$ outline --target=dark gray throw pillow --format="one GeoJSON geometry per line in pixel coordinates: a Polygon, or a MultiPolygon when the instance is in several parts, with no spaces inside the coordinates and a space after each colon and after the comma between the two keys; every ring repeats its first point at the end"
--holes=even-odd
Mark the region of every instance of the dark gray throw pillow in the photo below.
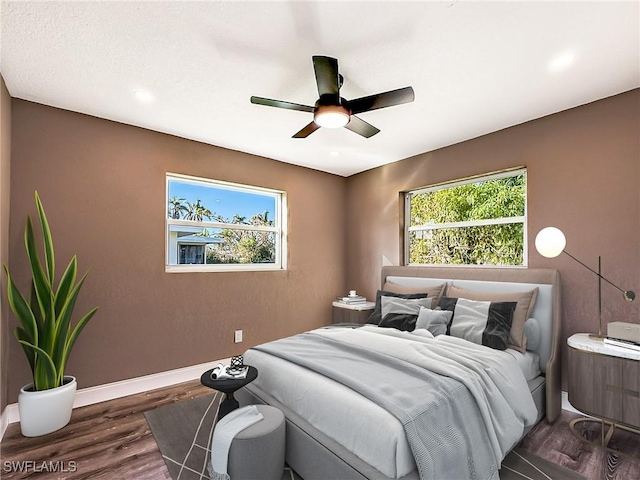
{"type": "Polygon", "coordinates": [[[453,317],[447,329],[447,334],[458,337],[499,350],[503,350],[507,348],[514,311],[518,302],[500,302],[478,301],[462,298],[441,297],[439,304],[441,309],[453,312],[453,317]]]}
{"type": "Polygon", "coordinates": [[[376,296],[376,304],[373,312],[368,318],[366,323],[371,324],[379,325],[382,319],[382,315],[381,296],[387,296],[401,298],[413,299],[420,298],[427,298],[428,294],[424,293],[400,294],[382,290],[378,290],[376,296]]]}
{"type": "Polygon", "coordinates": [[[419,312],[422,307],[431,307],[431,298],[423,298],[409,299],[382,295],[381,298],[381,311],[382,319],[379,324],[379,327],[385,327],[394,328],[404,331],[414,331],[419,312]]]}

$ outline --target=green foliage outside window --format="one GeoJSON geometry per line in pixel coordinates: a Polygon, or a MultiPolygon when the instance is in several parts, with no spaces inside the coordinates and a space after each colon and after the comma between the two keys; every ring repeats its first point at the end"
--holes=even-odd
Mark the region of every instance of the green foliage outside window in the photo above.
{"type": "Polygon", "coordinates": [[[524,261],[524,226],[521,219],[513,218],[513,223],[504,223],[467,226],[452,225],[451,228],[430,228],[438,225],[463,222],[469,222],[525,216],[526,178],[523,173],[511,177],[488,180],[418,193],[410,194],[410,227],[423,227],[409,232],[409,262],[416,264],[516,265],[522,265],[524,261]]]}
{"type": "MultiPolygon", "coordinates": [[[[246,230],[224,229],[215,235],[224,241],[223,243],[207,245],[207,264],[222,263],[275,263],[276,247],[275,234],[271,232],[246,230]]],[[[254,216],[245,224],[264,226],[273,226],[273,221],[268,219],[268,211],[262,214],[254,216]]],[[[235,216],[232,223],[240,223],[235,216]]]]}

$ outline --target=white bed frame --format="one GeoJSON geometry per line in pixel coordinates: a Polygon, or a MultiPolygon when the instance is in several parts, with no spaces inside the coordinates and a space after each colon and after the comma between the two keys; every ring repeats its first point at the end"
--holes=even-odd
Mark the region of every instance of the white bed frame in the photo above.
{"type": "MultiPolygon", "coordinates": [[[[418,266],[396,267],[391,266],[382,268],[381,286],[389,279],[397,284],[428,287],[446,282],[466,289],[485,292],[517,292],[539,287],[538,297],[532,315],[541,323],[542,337],[539,348],[535,351],[540,357],[540,366],[543,376],[529,383],[531,391],[539,411],[539,420],[544,414],[548,422],[554,422],[561,412],[560,332],[561,328],[560,279],[558,271],[549,269],[442,267],[428,267],[418,266]]],[[[281,409],[287,420],[286,461],[305,480],[325,480],[329,479],[352,480],[392,480],[310,425],[302,418],[255,386],[249,385],[235,393],[241,404],[266,403],[281,409]]],[[[416,470],[400,480],[414,480],[418,478],[416,470]]]]}

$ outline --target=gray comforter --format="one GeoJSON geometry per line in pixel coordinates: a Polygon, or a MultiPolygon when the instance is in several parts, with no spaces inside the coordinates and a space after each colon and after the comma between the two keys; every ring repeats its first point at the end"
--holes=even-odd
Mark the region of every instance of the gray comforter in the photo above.
{"type": "Polygon", "coordinates": [[[518,367],[505,362],[501,353],[454,338],[422,339],[390,329],[363,328],[357,330],[345,329],[318,330],[261,345],[255,349],[284,359],[326,376],[345,385],[389,411],[402,424],[415,459],[421,479],[497,479],[499,466],[506,453],[521,437],[524,427],[535,420],[536,410],[523,377],[518,367]]]}

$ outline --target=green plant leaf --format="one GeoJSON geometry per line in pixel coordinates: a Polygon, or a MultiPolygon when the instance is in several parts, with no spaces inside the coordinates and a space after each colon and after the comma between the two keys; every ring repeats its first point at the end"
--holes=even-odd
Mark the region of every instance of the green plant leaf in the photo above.
{"type": "Polygon", "coordinates": [[[33,227],[30,216],[27,216],[27,224],[25,228],[25,246],[27,251],[27,255],[31,266],[32,275],[39,306],[43,318],[47,317],[46,313],[49,308],[52,286],[42,267],[35,242],[35,237],[33,227]]]}
{"type": "Polygon", "coordinates": [[[46,358],[42,354],[38,353],[38,357],[40,357],[44,360],[37,361],[35,366],[34,379],[35,390],[39,391],[54,388],[57,386],[56,383],[57,375],[53,376],[48,362],[44,361],[46,358]]]}
{"type": "Polygon", "coordinates": [[[59,316],[56,335],[57,341],[53,353],[53,358],[57,365],[61,365],[59,372],[64,373],[65,357],[69,340],[70,342],[71,322],[71,318],[79,292],[88,274],[87,271],[83,276],[68,294],[59,316]]]}
{"type": "Polygon", "coordinates": [[[38,326],[34,314],[15,284],[12,277],[9,272],[8,267],[4,264],[4,269],[7,276],[7,296],[9,305],[12,311],[21,323],[24,330],[29,339],[35,343],[38,343],[38,326]]]}
{"type": "Polygon", "coordinates": [[[29,337],[26,331],[20,326],[16,326],[14,330],[14,335],[19,342],[22,341],[27,343],[21,343],[21,347],[22,347],[28,360],[29,365],[33,375],[35,372],[36,352],[26,344],[32,345],[31,344],[35,343],[33,339],[29,337]]]}
{"type": "Polygon", "coordinates": [[[95,308],[91,310],[83,317],[80,320],[76,325],[67,342],[64,351],[63,359],[60,365],[61,382],[62,381],[68,358],[77,338],[89,321],[95,314],[99,307],[95,307],[95,308]]]}
{"type": "Polygon", "coordinates": [[[77,274],[77,259],[74,254],[61,278],[55,296],[55,315],[59,318],[60,313],[75,283],[77,274]]]}
{"type": "Polygon", "coordinates": [[[40,347],[50,355],[53,350],[56,339],[57,322],[56,320],[54,308],[54,296],[49,296],[49,304],[46,313],[46,317],[43,322],[41,330],[41,336],[40,347]]]}
{"type": "Polygon", "coordinates": [[[40,310],[35,290],[35,286],[32,280],[31,287],[29,297],[29,304],[36,320],[39,329],[41,329],[43,320],[41,311],[40,310]]]}
{"type": "Polygon", "coordinates": [[[39,347],[23,340],[18,340],[21,344],[34,350],[37,355],[36,366],[34,376],[34,387],[36,391],[44,390],[54,388],[60,385],[56,385],[57,373],[56,367],[48,354],[39,347]]]}
{"type": "Polygon", "coordinates": [[[55,262],[53,241],[48,221],[41,201],[38,192],[35,190],[35,200],[41,225],[44,245],[44,252],[48,275],[50,285],[53,286],[55,277],[55,262]]]}

